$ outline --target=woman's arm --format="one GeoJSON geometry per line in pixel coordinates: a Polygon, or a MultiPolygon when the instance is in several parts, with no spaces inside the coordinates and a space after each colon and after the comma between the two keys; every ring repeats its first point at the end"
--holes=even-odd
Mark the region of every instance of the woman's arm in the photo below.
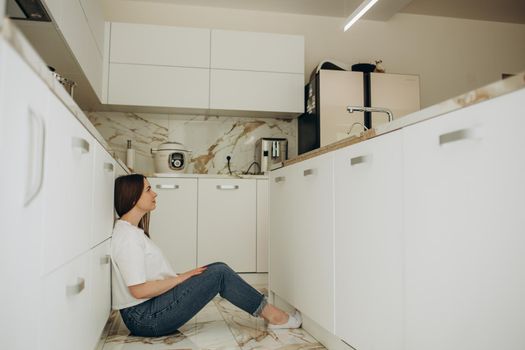
{"type": "Polygon", "coordinates": [[[177,285],[183,282],[193,276],[200,274],[205,271],[207,267],[200,267],[195,269],[188,271],[175,277],[171,277],[163,280],[148,281],[144,283],[131,286],[128,287],[131,294],[134,298],[139,299],[151,298],[160,295],[173,288],[177,285]]]}

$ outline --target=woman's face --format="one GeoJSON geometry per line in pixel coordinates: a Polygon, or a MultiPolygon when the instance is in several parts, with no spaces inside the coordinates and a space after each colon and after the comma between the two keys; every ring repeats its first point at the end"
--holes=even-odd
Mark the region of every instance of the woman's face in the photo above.
{"type": "Polygon", "coordinates": [[[156,207],[156,200],[157,194],[153,191],[149,182],[145,179],[144,180],[144,188],[142,194],[137,203],[136,206],[143,211],[148,212],[154,210],[156,207]]]}

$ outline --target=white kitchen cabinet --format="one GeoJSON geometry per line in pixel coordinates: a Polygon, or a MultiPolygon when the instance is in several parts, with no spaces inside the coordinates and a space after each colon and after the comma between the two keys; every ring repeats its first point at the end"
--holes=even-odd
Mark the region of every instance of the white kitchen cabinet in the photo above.
{"type": "Polygon", "coordinates": [[[150,65],[204,68],[210,68],[210,29],[202,28],[191,28],[153,25],[112,22],[111,27],[111,47],[110,62],[115,63],[141,64],[150,65]]]}
{"type": "Polygon", "coordinates": [[[402,131],[400,130],[338,150],[334,153],[335,251],[335,334],[356,349],[362,350],[373,349],[382,349],[403,350],[403,292],[404,247],[402,222],[403,168],[402,145],[402,131]]]}
{"type": "Polygon", "coordinates": [[[111,277],[110,244],[111,240],[108,239],[90,250],[90,274],[91,278],[90,293],[90,311],[88,324],[89,326],[89,345],[88,349],[95,349],[97,343],[110,314],[111,308],[111,277]]]}
{"type": "Polygon", "coordinates": [[[115,162],[111,156],[98,142],[94,142],[93,188],[93,216],[98,219],[93,220],[90,246],[92,247],[111,236],[113,228],[114,218],[114,205],[113,200],[114,194],[115,162]]]}
{"type": "Polygon", "coordinates": [[[211,32],[211,68],[218,69],[292,73],[304,74],[304,36],[291,35],[224,30],[213,29],[211,32]]]}
{"type": "Polygon", "coordinates": [[[158,194],[157,201],[157,209],[151,212],[150,225],[150,237],[160,248],[176,272],[181,273],[187,271],[196,267],[197,259],[197,179],[151,178],[147,178],[153,189],[158,194]]]}
{"type": "Polygon", "coordinates": [[[406,349],[451,349],[480,350],[496,348],[514,350],[525,349],[525,299],[524,248],[525,206],[525,155],[523,105],[525,90],[520,90],[468,107],[438,118],[407,127],[405,131],[404,151],[405,159],[405,210],[404,214],[406,242],[406,349]]]}
{"type": "Polygon", "coordinates": [[[71,350],[69,349],[92,350],[92,344],[89,330],[92,319],[88,317],[91,305],[90,286],[92,281],[90,277],[89,265],[91,253],[86,252],[47,276],[43,279],[41,292],[43,295],[42,302],[39,306],[40,310],[40,331],[38,339],[38,343],[41,349],[71,350]]]}
{"type": "Polygon", "coordinates": [[[252,179],[199,179],[198,186],[198,246],[197,260],[199,266],[219,261],[225,262],[237,272],[256,272],[256,182],[252,179]]]}
{"type": "Polygon", "coordinates": [[[233,70],[218,70],[212,69],[210,79],[210,109],[225,110],[244,110],[274,112],[301,113],[304,111],[304,78],[302,74],[247,71],[233,70]]]}
{"type": "Polygon", "coordinates": [[[256,244],[257,250],[257,272],[268,272],[268,241],[269,221],[268,223],[269,215],[269,188],[267,179],[257,179],[257,196],[256,203],[257,213],[256,217],[257,223],[257,240],[256,244]]]}
{"type": "Polygon", "coordinates": [[[326,330],[333,331],[334,318],[333,241],[333,159],[331,153],[314,158],[274,171],[270,173],[270,243],[270,289],[302,312],[326,330]]]}
{"type": "Polygon", "coordinates": [[[102,57],[104,53],[105,31],[105,23],[103,11],[99,0],[79,0],[83,10],[93,37],[96,43],[98,49],[102,57]]]}
{"type": "Polygon", "coordinates": [[[0,217],[2,222],[0,252],[0,276],[3,282],[0,291],[2,301],[2,348],[16,350],[28,349],[27,334],[38,335],[40,294],[35,292],[40,277],[42,233],[42,224],[44,203],[41,188],[41,183],[43,176],[43,150],[48,98],[52,95],[45,85],[19,57],[10,45],[0,38],[0,156],[2,160],[2,170],[0,174],[0,191],[2,195],[0,202],[0,217]]]}
{"type": "Polygon", "coordinates": [[[301,266],[295,266],[296,262],[295,256],[297,253],[295,246],[295,238],[294,234],[298,219],[294,210],[295,201],[294,196],[297,192],[295,189],[297,182],[298,170],[298,164],[294,164],[289,166],[270,172],[269,184],[270,190],[269,197],[270,201],[269,234],[269,289],[291,303],[299,292],[294,281],[297,271],[301,266]]]}
{"type": "Polygon", "coordinates": [[[46,121],[45,169],[43,184],[43,194],[46,204],[44,211],[44,242],[43,246],[44,258],[43,271],[49,272],[90,248],[92,223],[93,165],[94,146],[96,142],[88,132],[58,99],[50,99],[49,117],[46,121]],[[68,210],[64,212],[64,205],[68,210]]]}
{"type": "Polygon", "coordinates": [[[294,217],[297,222],[294,228],[294,242],[288,249],[297,251],[292,255],[296,262],[292,265],[296,268],[294,281],[297,292],[294,298],[294,305],[305,314],[327,330],[333,333],[334,321],[334,225],[333,221],[334,215],[333,200],[334,196],[333,183],[333,153],[328,153],[302,162],[295,168],[297,184],[292,195],[294,217]]]}
{"type": "Polygon", "coordinates": [[[172,67],[165,66],[143,65],[111,63],[109,72],[108,103],[120,105],[159,106],[167,107],[174,106],[185,108],[196,108],[207,109],[209,105],[209,70],[202,68],[172,67]]]}
{"type": "Polygon", "coordinates": [[[97,45],[92,33],[83,9],[78,0],[62,0],[63,14],[61,21],[56,21],[61,32],[79,64],[86,76],[91,86],[101,101],[102,99],[102,73],[103,63],[102,54],[97,45]]]}

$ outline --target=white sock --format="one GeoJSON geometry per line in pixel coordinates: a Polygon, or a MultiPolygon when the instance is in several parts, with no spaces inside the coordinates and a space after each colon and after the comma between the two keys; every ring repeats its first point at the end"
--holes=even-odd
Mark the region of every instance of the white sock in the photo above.
{"type": "Polygon", "coordinates": [[[288,314],[289,316],[288,320],[286,323],[282,324],[268,324],[268,329],[293,329],[298,328],[301,326],[302,322],[302,318],[300,313],[297,309],[293,314],[288,314]]]}

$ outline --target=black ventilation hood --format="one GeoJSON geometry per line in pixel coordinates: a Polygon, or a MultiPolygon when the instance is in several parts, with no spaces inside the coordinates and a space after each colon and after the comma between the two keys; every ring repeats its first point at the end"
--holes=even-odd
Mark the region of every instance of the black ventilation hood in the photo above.
{"type": "Polygon", "coordinates": [[[13,19],[34,21],[51,22],[51,20],[44,7],[40,0],[7,0],[6,5],[6,10],[7,16],[13,19]]]}

